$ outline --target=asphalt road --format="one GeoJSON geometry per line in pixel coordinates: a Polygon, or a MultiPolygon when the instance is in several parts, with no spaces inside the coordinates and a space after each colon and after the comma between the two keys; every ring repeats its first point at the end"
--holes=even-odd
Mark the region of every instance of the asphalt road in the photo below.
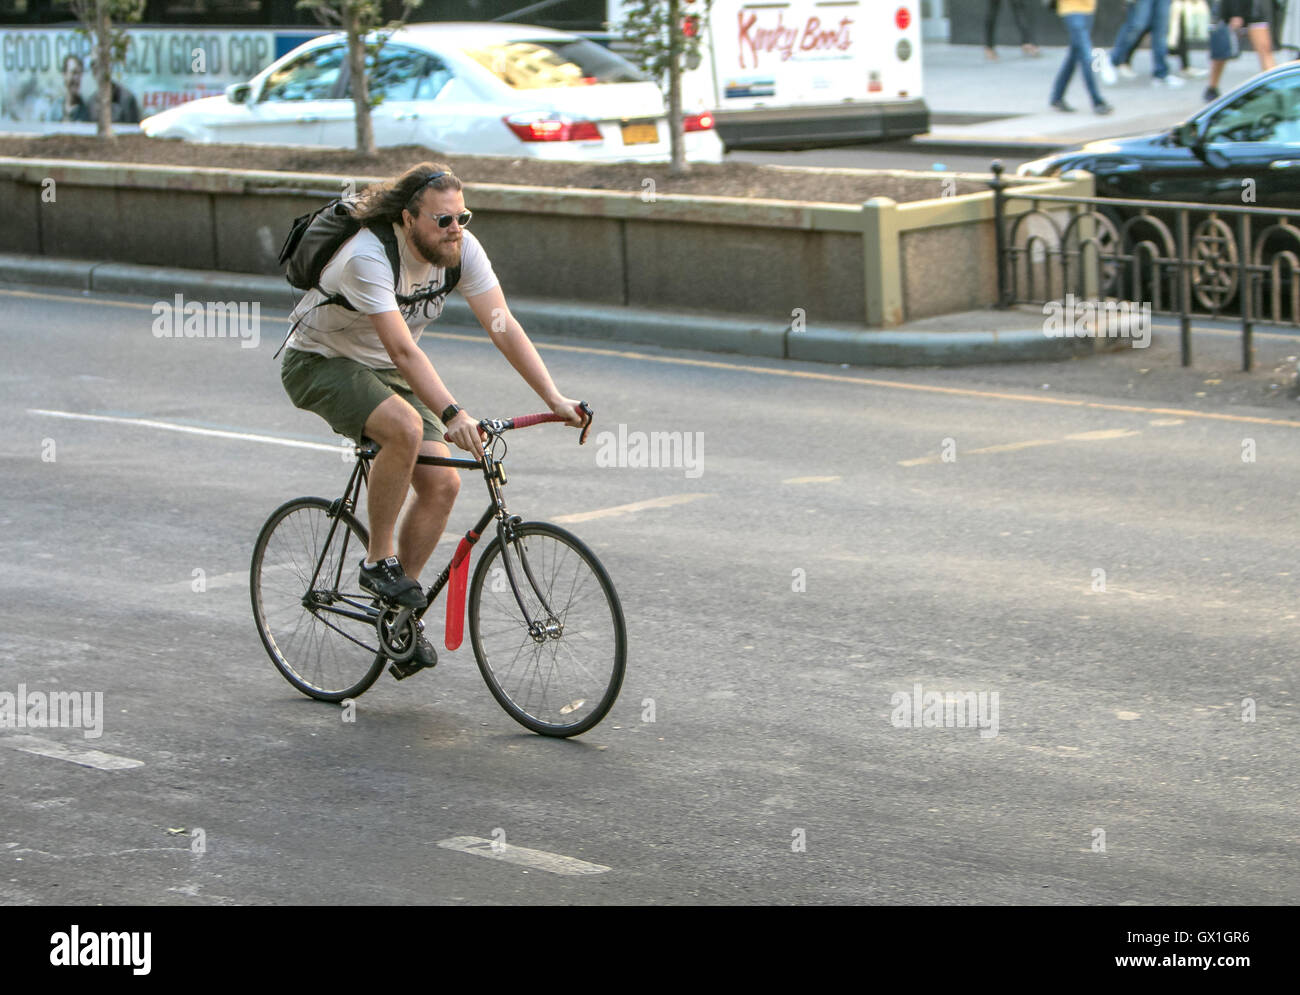
{"type": "MultiPolygon", "coordinates": [[[[339,456],[275,441],[335,442],[324,425],[286,402],[271,355],[283,324],[268,313],[258,349],[231,339],[156,339],[150,302],[33,289],[0,291],[4,559],[0,690],[103,692],[102,736],[71,728],[0,729],[0,903],[118,904],[587,903],[1294,904],[1300,896],[1297,850],[1296,495],[1300,487],[1300,408],[1288,397],[1294,340],[1262,339],[1259,375],[1233,375],[1231,337],[1205,338],[1194,372],[1179,371],[1166,335],[1145,355],[963,370],[864,370],[703,354],[546,342],[542,352],[563,390],[593,402],[601,430],[702,432],[700,466],[609,469],[555,425],[516,435],[508,458],[511,510],[538,520],[665,497],[681,502],[574,523],[616,579],[630,627],[629,670],[620,700],[604,723],[576,741],[545,740],[516,726],[489,696],[467,647],[400,685],[385,676],[357,702],[355,721],[294,691],[271,667],[249,617],[246,564],[267,513],[292,495],[337,493],[348,471],[339,456]],[[983,695],[983,725],[909,707],[918,684],[922,693],[983,695]],[[609,868],[580,876],[497,858],[519,846],[609,868]],[[86,749],[137,763],[117,770],[84,765],[86,749]],[[458,837],[505,841],[506,851],[441,846],[458,837]],[[139,421],[268,437],[264,440],[171,430],[139,421]]],[[[521,413],[540,407],[481,332],[443,328],[422,342],[460,402],[476,415],[521,413]]],[[[450,532],[463,532],[483,506],[468,478],[450,532]]]]}

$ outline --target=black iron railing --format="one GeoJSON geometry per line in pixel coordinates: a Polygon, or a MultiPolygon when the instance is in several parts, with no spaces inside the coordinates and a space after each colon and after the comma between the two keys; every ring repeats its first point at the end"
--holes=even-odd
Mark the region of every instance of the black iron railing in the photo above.
{"type": "Polygon", "coordinates": [[[993,163],[993,182],[999,308],[1020,304],[1048,304],[1073,294],[1074,299],[1093,302],[1128,302],[1180,320],[1183,366],[1191,365],[1191,330],[1195,320],[1239,320],[1242,334],[1242,369],[1252,368],[1252,332],[1255,324],[1300,327],[1300,211],[1178,202],[1035,194],[1030,187],[1004,182],[1001,163],[993,163]],[[1029,201],[1029,210],[1008,212],[1008,202],[1029,201]]]}

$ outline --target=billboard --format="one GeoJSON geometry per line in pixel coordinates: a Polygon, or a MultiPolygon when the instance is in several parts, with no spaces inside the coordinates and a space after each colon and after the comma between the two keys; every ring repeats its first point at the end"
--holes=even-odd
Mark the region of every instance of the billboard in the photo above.
{"type": "MultiPolygon", "coordinates": [[[[128,29],[129,45],[124,63],[115,69],[112,99],[114,123],[129,125],[166,108],[198,98],[221,95],[228,85],[246,81],[281,55],[321,32],[308,29],[298,30],[180,27],[140,27],[128,29]]],[[[74,25],[33,28],[0,28],[0,131],[7,122],[51,126],[95,121],[96,94],[92,68],[93,42],[74,25]]]]}

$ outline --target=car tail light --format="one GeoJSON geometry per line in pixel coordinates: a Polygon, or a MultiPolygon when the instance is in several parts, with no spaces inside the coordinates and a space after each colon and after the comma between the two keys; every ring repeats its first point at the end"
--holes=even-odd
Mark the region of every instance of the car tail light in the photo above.
{"type": "Polygon", "coordinates": [[[711,114],[707,112],[698,114],[688,115],[683,118],[684,132],[692,132],[712,130],[714,126],[714,120],[711,114]]]}
{"type": "Polygon", "coordinates": [[[583,120],[577,121],[565,117],[553,115],[517,114],[502,119],[517,137],[526,142],[577,141],[601,141],[602,136],[595,122],[583,120]]]}

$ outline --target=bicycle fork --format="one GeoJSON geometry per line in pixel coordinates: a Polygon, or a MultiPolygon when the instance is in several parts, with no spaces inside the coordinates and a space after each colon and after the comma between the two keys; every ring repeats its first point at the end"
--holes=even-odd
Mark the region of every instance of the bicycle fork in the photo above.
{"type": "Polygon", "coordinates": [[[501,544],[501,556],[513,594],[528,625],[529,636],[538,644],[544,643],[548,638],[558,640],[563,634],[563,623],[551,608],[542,591],[541,585],[537,581],[529,564],[523,541],[515,536],[515,529],[522,521],[519,516],[511,516],[498,525],[498,534],[501,544]],[[546,621],[541,621],[532,617],[520,591],[520,585],[507,554],[508,547],[514,549],[531,588],[546,616],[546,621]]]}

